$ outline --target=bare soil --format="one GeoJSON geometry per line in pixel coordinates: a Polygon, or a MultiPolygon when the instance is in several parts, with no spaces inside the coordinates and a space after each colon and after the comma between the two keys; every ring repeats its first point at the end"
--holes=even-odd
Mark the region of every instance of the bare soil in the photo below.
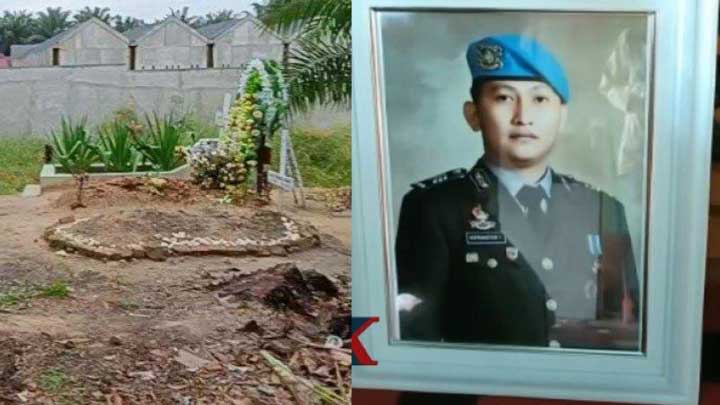
{"type": "Polygon", "coordinates": [[[309,403],[310,392],[279,377],[261,354],[263,350],[290,367],[293,374],[347,396],[350,389],[349,318],[350,314],[350,214],[309,198],[305,208],[294,207],[290,195],[283,196],[284,207],[239,207],[218,203],[219,196],[178,180],[159,184],[116,181],[91,183],[84,200],[86,208],[70,210],[75,194],[72,185],[46,190],[41,197],[26,199],[14,196],[0,198],[0,294],[25,286],[44,287],[59,281],[72,288],[69,297],[37,297],[9,306],[0,306],[0,404],[268,404],[309,403]],[[176,245],[157,261],[147,254],[90,257],[78,246],[49,244],[43,235],[60,225],[73,225],[73,235],[90,236],[106,246],[134,243],[160,234],[159,243],[168,235],[237,240],[240,234],[257,241],[283,237],[283,217],[296,224],[317,243],[303,245],[302,249],[266,250],[260,255],[181,254],[176,245]],[[332,335],[341,337],[330,345],[325,344],[332,335]]]}

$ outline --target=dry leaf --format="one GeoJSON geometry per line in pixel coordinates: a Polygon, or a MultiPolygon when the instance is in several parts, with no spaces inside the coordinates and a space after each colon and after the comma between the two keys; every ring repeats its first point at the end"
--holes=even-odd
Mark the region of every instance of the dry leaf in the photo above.
{"type": "Polygon", "coordinates": [[[194,372],[204,367],[210,363],[208,360],[199,357],[187,351],[180,349],[182,350],[178,350],[178,353],[174,360],[186,367],[187,371],[194,372]]]}
{"type": "Polygon", "coordinates": [[[352,364],[352,359],[351,355],[340,351],[335,350],[331,350],[331,357],[337,361],[340,365],[345,366],[351,366],[352,364]]]}

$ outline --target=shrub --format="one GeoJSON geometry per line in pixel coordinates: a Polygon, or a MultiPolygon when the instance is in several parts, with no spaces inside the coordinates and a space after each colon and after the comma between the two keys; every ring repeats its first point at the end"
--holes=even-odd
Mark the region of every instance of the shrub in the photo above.
{"type": "Polygon", "coordinates": [[[76,175],[83,174],[87,172],[93,163],[98,162],[100,154],[96,145],[95,145],[86,128],[86,119],[82,119],[79,123],[73,124],[71,120],[63,118],[61,120],[61,129],[60,133],[52,132],[52,138],[55,150],[56,159],[67,172],[76,175]]]}
{"type": "Polygon", "coordinates": [[[155,170],[164,171],[169,171],[174,169],[183,163],[182,147],[186,141],[186,134],[179,123],[174,121],[173,117],[168,115],[161,119],[158,117],[157,113],[153,113],[153,117],[146,116],[147,129],[143,136],[136,136],[135,141],[135,146],[147,161],[152,165],[155,170]]]}
{"type": "Polygon", "coordinates": [[[61,124],[61,130],[60,135],[52,131],[52,136],[55,149],[56,158],[65,170],[73,175],[77,183],[77,201],[70,206],[73,208],[84,207],[82,200],[84,186],[89,179],[87,174],[93,163],[98,161],[100,154],[97,146],[96,146],[86,130],[86,119],[82,119],[77,125],[73,125],[71,121],[62,117],[61,124]]]}
{"type": "Polygon", "coordinates": [[[99,129],[100,155],[108,171],[115,172],[135,172],[143,156],[134,148],[133,141],[133,134],[127,124],[115,119],[110,125],[101,126],[99,129]]]}

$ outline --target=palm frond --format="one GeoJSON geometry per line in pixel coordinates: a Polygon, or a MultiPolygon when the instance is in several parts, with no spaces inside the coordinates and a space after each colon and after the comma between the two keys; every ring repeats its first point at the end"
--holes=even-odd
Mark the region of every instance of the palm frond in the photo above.
{"type": "Polygon", "coordinates": [[[294,111],[305,111],[314,105],[321,104],[328,105],[349,106],[351,94],[351,41],[349,37],[339,36],[334,38],[326,37],[318,37],[310,38],[299,41],[299,47],[290,51],[289,61],[286,74],[289,80],[290,89],[290,102],[294,111]]]}
{"type": "Polygon", "coordinates": [[[319,30],[327,32],[345,33],[349,35],[351,24],[351,0],[271,0],[264,4],[252,4],[258,17],[268,29],[284,34],[319,30]]]}

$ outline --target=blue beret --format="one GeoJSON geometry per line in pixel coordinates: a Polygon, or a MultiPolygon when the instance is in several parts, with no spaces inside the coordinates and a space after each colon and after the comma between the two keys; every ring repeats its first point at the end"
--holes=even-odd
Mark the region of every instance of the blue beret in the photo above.
{"type": "Polygon", "coordinates": [[[563,103],[568,103],[570,96],[569,84],[563,67],[557,60],[544,46],[534,39],[515,34],[489,36],[473,41],[468,47],[466,56],[473,80],[479,79],[483,80],[492,79],[502,80],[515,79],[539,79],[551,86],[561,98],[563,103]]]}

